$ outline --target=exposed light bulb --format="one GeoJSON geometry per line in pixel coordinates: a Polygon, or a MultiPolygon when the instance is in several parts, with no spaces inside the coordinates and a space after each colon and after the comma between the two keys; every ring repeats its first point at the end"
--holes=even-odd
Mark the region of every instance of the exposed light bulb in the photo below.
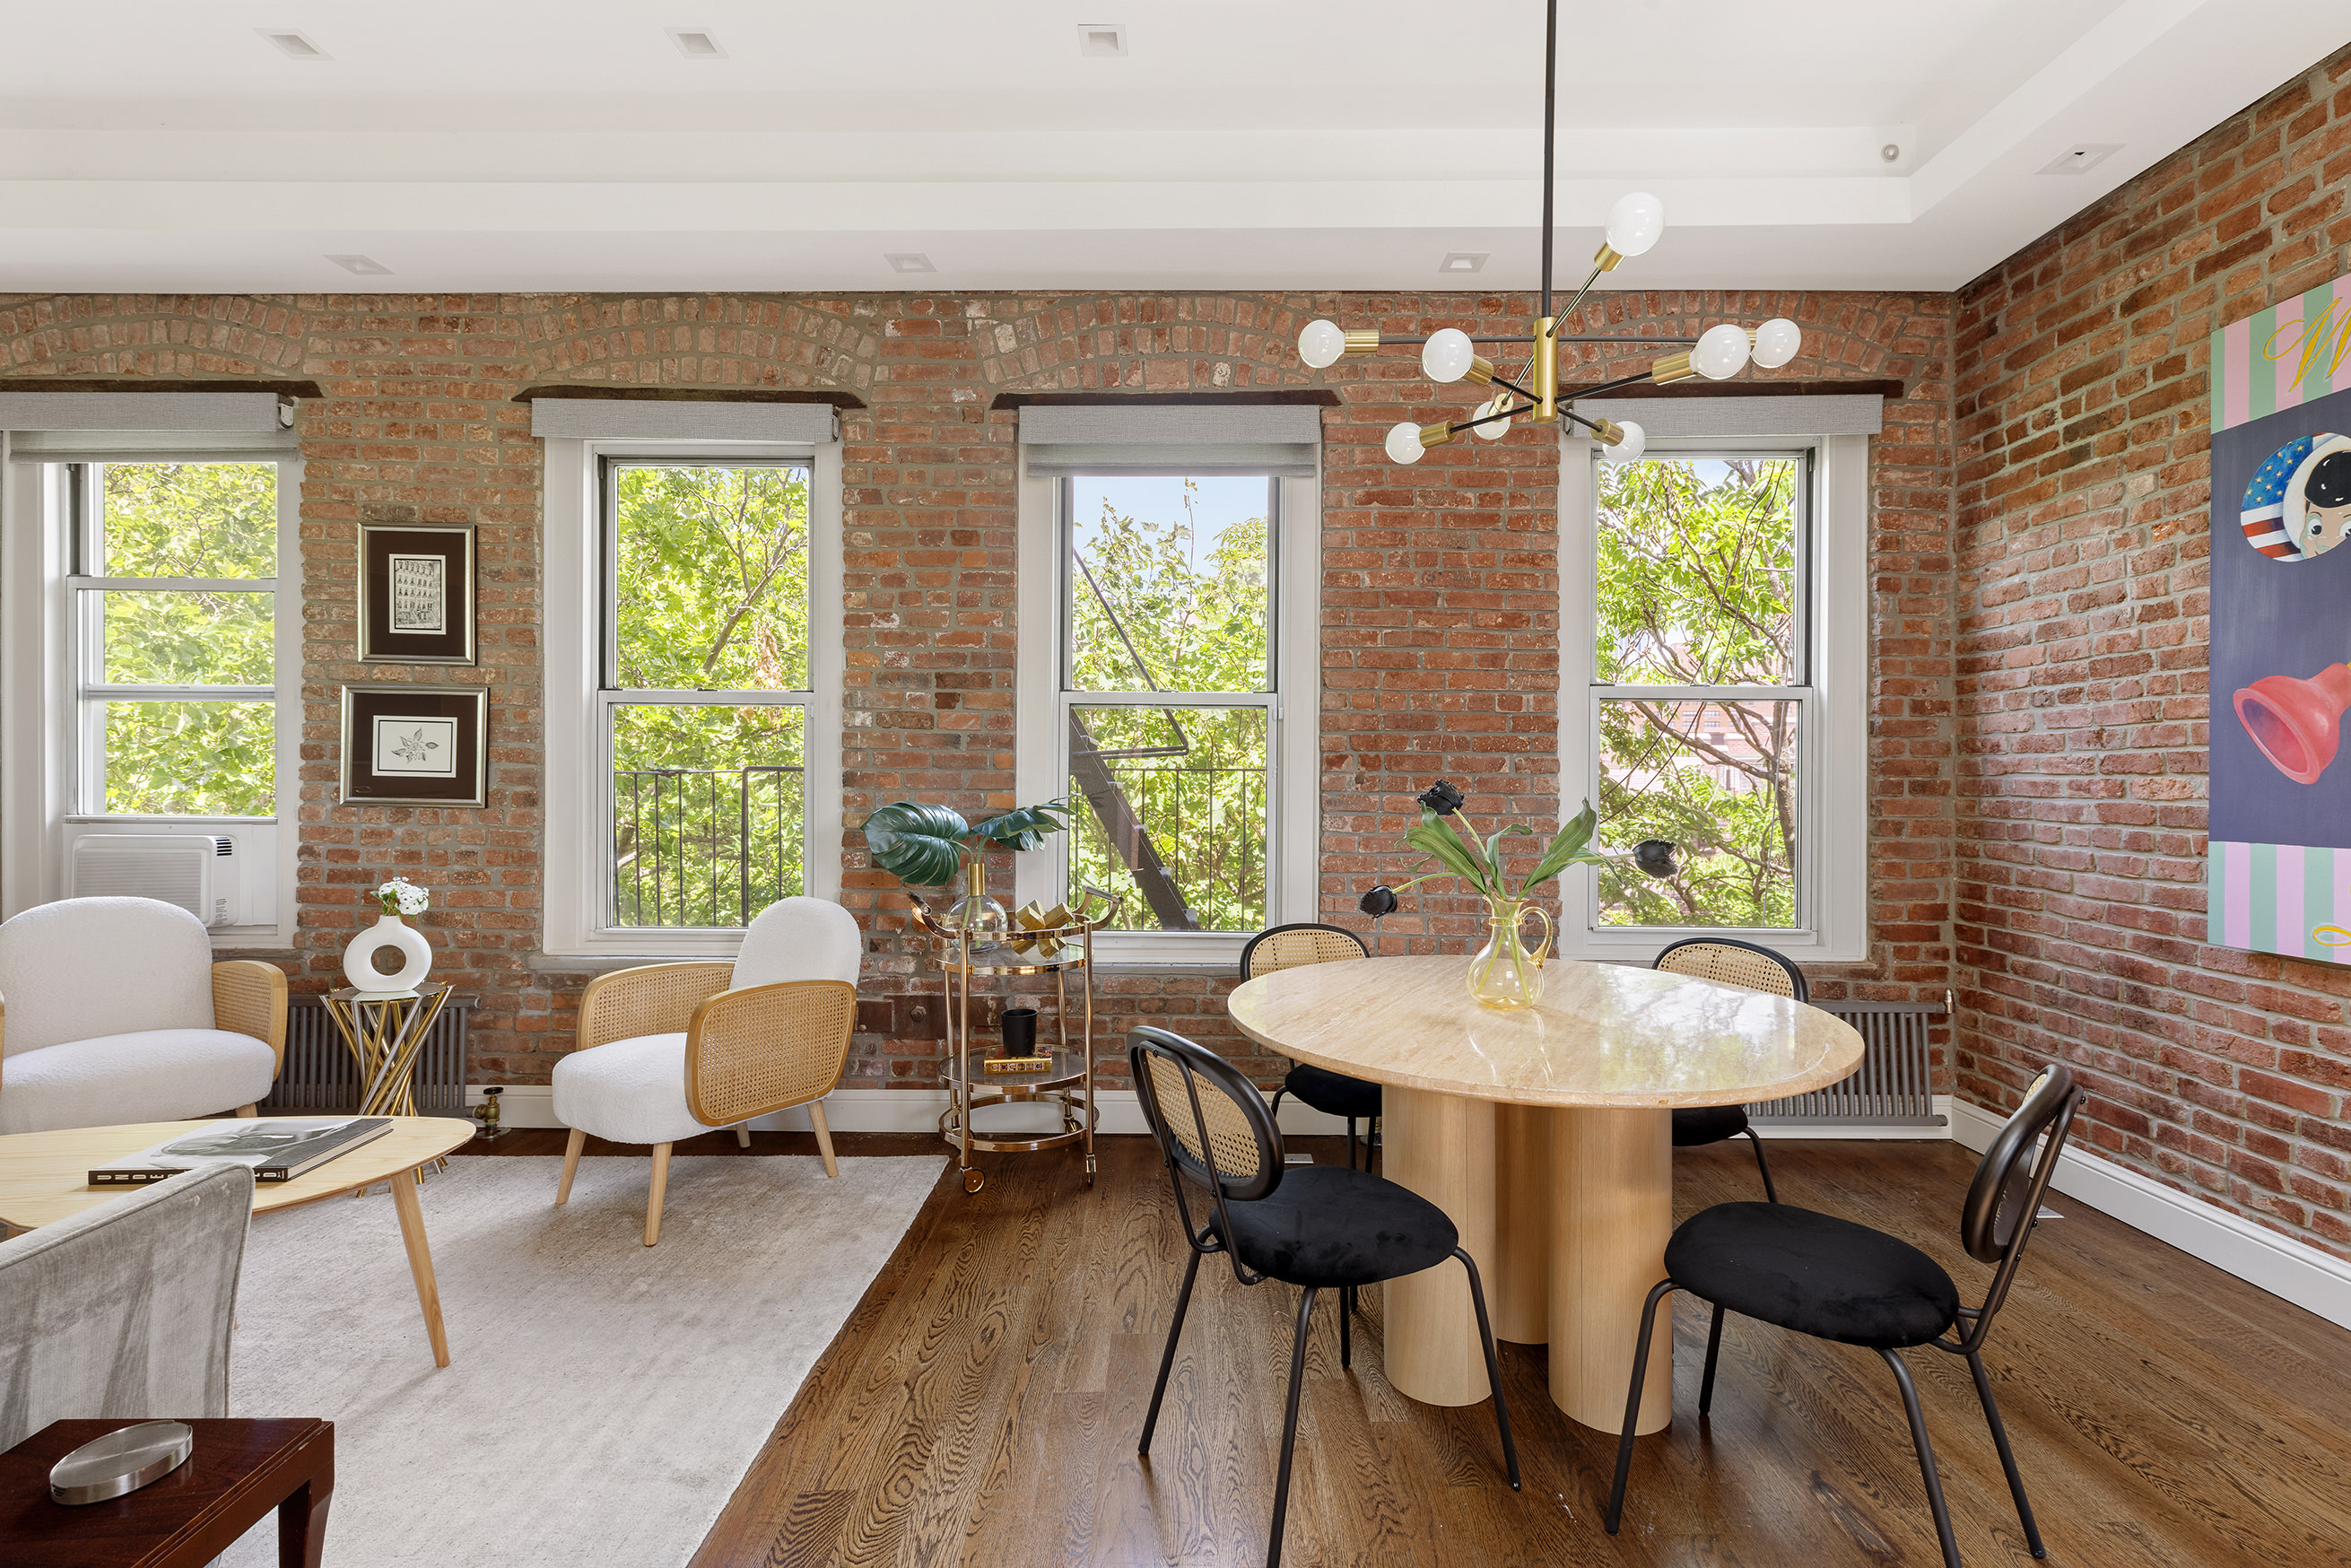
{"type": "MultiPolygon", "coordinates": [[[[1489,423],[1471,424],[1470,429],[1479,438],[1489,441],[1499,440],[1510,433],[1512,419],[1505,417],[1493,420],[1489,423]]],[[[1511,394],[1505,392],[1498,394],[1477,410],[1474,418],[1481,419],[1502,413],[1511,402],[1511,394]]]]}
{"type": "Polygon", "coordinates": [[[1620,439],[1615,444],[1602,444],[1601,455],[1604,461],[1613,464],[1626,464],[1639,459],[1646,451],[1646,431],[1638,423],[1625,421],[1619,423],[1620,439]]]}
{"type": "Polygon", "coordinates": [[[1792,320],[1781,318],[1768,320],[1756,329],[1752,350],[1753,362],[1761,369],[1775,369],[1789,363],[1800,350],[1802,344],[1801,329],[1792,320]]]}
{"type": "Polygon", "coordinates": [[[1311,369],[1327,368],[1343,357],[1345,350],[1345,332],[1330,319],[1319,319],[1310,322],[1300,333],[1299,351],[1301,361],[1311,369]]]}
{"type": "Polygon", "coordinates": [[[1604,229],[1607,246],[1625,257],[1638,256],[1652,248],[1662,235],[1665,222],[1662,204],[1651,193],[1637,192],[1622,196],[1611,208],[1604,229]]]}
{"type": "Polygon", "coordinates": [[[1689,354],[1690,367],[1709,379],[1722,380],[1736,374],[1748,362],[1750,345],[1745,329],[1730,323],[1724,323],[1709,329],[1700,336],[1689,354]]]}
{"type": "Polygon", "coordinates": [[[1469,373],[1477,356],[1474,343],[1466,333],[1457,329],[1447,328],[1432,334],[1425,345],[1421,358],[1424,372],[1430,380],[1441,383],[1457,382],[1469,373]]]}
{"type": "Polygon", "coordinates": [[[1384,444],[1386,454],[1393,462],[1406,465],[1417,463],[1424,454],[1421,428],[1416,423],[1408,421],[1395,424],[1387,434],[1384,444]]]}

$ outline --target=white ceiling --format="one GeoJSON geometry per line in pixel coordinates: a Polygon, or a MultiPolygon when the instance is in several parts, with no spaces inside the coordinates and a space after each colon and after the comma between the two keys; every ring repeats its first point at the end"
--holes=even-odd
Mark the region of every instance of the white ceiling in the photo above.
{"type": "MultiPolygon", "coordinates": [[[[1113,287],[1430,289],[1469,286],[1437,270],[1447,252],[1490,252],[1477,287],[1528,287],[1539,270],[1542,7],[1538,0],[471,0],[0,1],[0,290],[1075,289],[1113,287]],[[1083,57],[1079,23],[1124,23],[1127,57],[1083,57]],[[333,57],[291,61],[256,31],[298,27],[333,57]],[[686,59],[664,29],[709,28],[728,57],[686,59]],[[325,258],[355,253],[391,270],[361,280],[325,258]],[[937,271],[910,281],[884,256],[923,253],[937,271]]],[[[1613,275],[1618,287],[1955,287],[2351,38],[2344,0],[1564,0],[1562,21],[1558,197],[1562,280],[1589,255],[1610,202],[1634,187],[1663,198],[1670,227],[1657,248],[1613,275]],[[2121,144],[2086,174],[2039,172],[2077,143],[2121,144]]]]}

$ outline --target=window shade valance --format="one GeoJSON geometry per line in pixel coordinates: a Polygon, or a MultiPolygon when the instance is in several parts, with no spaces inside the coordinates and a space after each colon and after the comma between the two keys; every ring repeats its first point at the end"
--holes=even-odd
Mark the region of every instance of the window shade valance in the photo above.
{"type": "Polygon", "coordinates": [[[834,444],[840,440],[837,410],[826,403],[769,402],[557,398],[538,397],[531,401],[533,436],[589,440],[695,440],[811,444],[834,444]]]}
{"type": "Polygon", "coordinates": [[[1270,474],[1284,476],[1312,476],[1321,443],[1320,410],[1313,406],[1250,405],[1025,406],[1019,409],[1019,434],[1029,474],[1036,478],[1073,475],[1160,475],[1270,474]]]}
{"type": "Polygon", "coordinates": [[[12,432],[11,453],[16,459],[39,462],[117,461],[248,453],[283,458],[298,452],[294,434],[281,420],[282,399],[276,392],[29,392],[0,393],[0,428],[12,432]]]}
{"type": "Polygon", "coordinates": [[[1873,393],[1746,397],[1724,396],[1579,399],[1573,404],[1575,413],[1589,418],[1637,422],[1649,437],[1876,435],[1883,430],[1883,398],[1873,393]]]}

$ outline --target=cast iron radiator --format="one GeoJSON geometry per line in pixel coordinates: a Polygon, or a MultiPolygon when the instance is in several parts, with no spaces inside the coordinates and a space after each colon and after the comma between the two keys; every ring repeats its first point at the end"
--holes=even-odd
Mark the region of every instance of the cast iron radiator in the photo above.
{"type": "Polygon", "coordinates": [[[1831,1002],[1815,1005],[1849,1023],[1864,1037],[1865,1051],[1861,1067],[1846,1079],[1816,1092],[1747,1106],[1751,1120],[1779,1126],[1853,1124],[1941,1126],[1946,1120],[1933,1111],[1928,1051],[1929,1023],[1945,1016],[1946,1009],[1934,1005],[1831,1002]]]}
{"type": "MultiPolygon", "coordinates": [[[[357,1066],[323,1004],[316,997],[291,998],[283,1065],[270,1095],[259,1103],[263,1110],[281,1112],[352,1112],[358,1109],[360,1089],[357,1066]]],[[[468,1064],[467,1019],[476,998],[454,996],[442,1009],[416,1059],[412,1080],[417,1109],[420,1114],[469,1117],[465,1097],[468,1064]]]]}

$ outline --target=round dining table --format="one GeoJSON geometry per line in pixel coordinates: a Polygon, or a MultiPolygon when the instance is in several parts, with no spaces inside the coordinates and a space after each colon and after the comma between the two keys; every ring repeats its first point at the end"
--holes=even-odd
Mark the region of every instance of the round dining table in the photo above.
{"type": "MultiPolygon", "coordinates": [[[[1530,1009],[1489,1009],[1468,995],[1466,957],[1407,956],[1316,963],[1264,974],[1232,992],[1228,1010],[1240,1032],[1280,1055],[1383,1085],[1383,1174],[1439,1207],[1454,1222],[1485,1283],[1497,1339],[1549,1345],[1549,1392],[1568,1416],[1604,1432],[1621,1429],[1645,1296],[1666,1274],[1662,1257],[1672,1228],[1671,1110],[1770,1100],[1825,1087],[1853,1073],[1864,1057],[1859,1033],[1832,1014],[1778,996],[1650,968],[1554,959],[1541,969],[1541,997],[1530,1009]]],[[[1385,1285],[1384,1366],[1393,1387],[1422,1403],[1456,1406],[1483,1401],[1490,1392],[1465,1272],[1446,1266],[1385,1285]]],[[[1656,1320],[1636,1430],[1656,1432],[1671,1420],[1671,1313],[1656,1320]]]]}

